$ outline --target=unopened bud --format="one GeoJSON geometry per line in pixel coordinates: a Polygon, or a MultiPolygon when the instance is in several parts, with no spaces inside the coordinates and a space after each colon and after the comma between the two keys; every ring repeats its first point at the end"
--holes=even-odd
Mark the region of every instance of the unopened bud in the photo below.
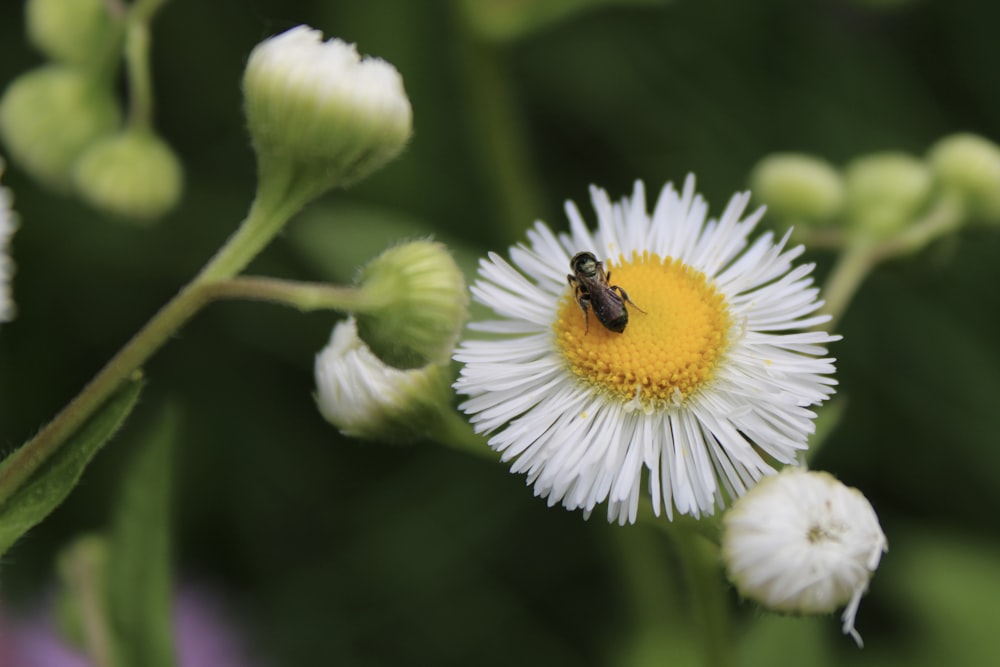
{"type": "Polygon", "coordinates": [[[118,40],[121,31],[111,14],[111,3],[106,0],[28,0],[26,7],[27,32],[33,44],[48,57],[56,61],[72,65],[85,66],[101,63],[118,40]]]}
{"type": "Polygon", "coordinates": [[[378,58],[360,58],[355,47],[336,38],[323,42],[321,32],[302,25],[266,40],[253,49],[248,61],[243,82],[247,121],[258,159],[262,186],[266,187],[268,178],[278,181],[292,179],[294,188],[312,197],[331,187],[347,185],[364,177],[398,155],[411,135],[412,111],[400,75],[392,65],[378,58]]]}
{"type": "Polygon", "coordinates": [[[825,222],[839,213],[844,203],[844,184],[840,173],[826,161],[806,154],[778,153],[766,157],[755,166],[751,175],[751,189],[755,198],[768,207],[768,213],[792,224],[805,224],[825,222]]]}
{"type": "Polygon", "coordinates": [[[97,140],[113,132],[119,124],[120,111],[111,94],[83,72],[66,66],[50,65],[21,75],[8,87],[0,101],[0,132],[11,158],[34,177],[52,187],[64,189],[70,185],[72,169],[80,154],[97,140]]]}
{"type": "Polygon", "coordinates": [[[723,517],[722,554],[729,578],[742,595],[773,611],[803,614],[827,614],[844,605],[842,630],[861,645],[861,639],[854,626],[859,604],[888,544],[872,506],[860,491],[846,486],[827,473],[810,471],[797,467],[786,467],[781,473],[764,479],[733,504],[723,517]]]}
{"type": "Polygon", "coordinates": [[[858,158],[848,165],[845,172],[848,216],[851,224],[874,238],[885,238],[907,226],[919,215],[927,204],[932,190],[933,178],[930,171],[923,162],[907,154],[887,152],[858,158]]]}
{"type": "Polygon", "coordinates": [[[358,331],[360,336],[381,360],[398,368],[413,368],[432,363],[443,363],[449,359],[467,315],[468,295],[463,274],[444,245],[429,241],[413,241],[389,248],[362,268],[355,282],[371,305],[356,313],[358,331]]]}
{"type": "Polygon", "coordinates": [[[351,318],[336,325],[328,345],[317,356],[315,364],[316,398],[320,413],[346,436],[399,444],[411,442],[426,434],[450,403],[450,384],[449,367],[444,364],[434,364],[412,370],[402,370],[390,366],[378,359],[358,336],[354,320],[351,318]]]}
{"type": "Polygon", "coordinates": [[[946,137],[935,144],[930,151],[928,158],[932,170],[940,183],[960,195],[972,216],[992,222],[1000,222],[1000,146],[986,138],[972,134],[964,133],[946,137]]]}
{"type": "Polygon", "coordinates": [[[148,221],[160,217],[176,205],[181,196],[183,179],[182,167],[170,146],[149,131],[132,130],[101,140],[90,147],[80,158],[74,170],[74,180],[79,194],[94,207],[119,217],[141,221],[148,221]]]}

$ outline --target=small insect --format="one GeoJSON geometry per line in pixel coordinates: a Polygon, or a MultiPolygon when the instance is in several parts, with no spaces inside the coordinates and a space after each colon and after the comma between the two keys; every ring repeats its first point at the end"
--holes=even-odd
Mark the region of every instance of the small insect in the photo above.
{"type": "Polygon", "coordinates": [[[605,273],[603,264],[597,260],[594,254],[589,252],[580,252],[573,256],[570,263],[573,273],[566,276],[570,287],[574,288],[574,295],[585,316],[586,329],[589,333],[589,309],[593,308],[595,315],[604,327],[613,332],[622,333],[628,322],[628,312],[625,306],[626,302],[641,312],[645,312],[634,303],[620,286],[608,284],[611,277],[610,272],[605,273]]]}

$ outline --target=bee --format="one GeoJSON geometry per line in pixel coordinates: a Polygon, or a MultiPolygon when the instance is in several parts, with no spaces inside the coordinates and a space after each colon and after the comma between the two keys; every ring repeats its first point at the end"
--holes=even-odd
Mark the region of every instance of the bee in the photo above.
{"type": "Polygon", "coordinates": [[[567,276],[569,286],[573,288],[576,301],[584,313],[587,333],[589,330],[589,311],[592,307],[596,317],[605,328],[613,332],[622,333],[628,322],[628,312],[625,306],[626,302],[641,312],[646,313],[631,301],[624,289],[619,286],[609,284],[611,273],[605,271],[603,264],[597,260],[594,254],[589,252],[579,252],[573,256],[570,263],[573,273],[567,276]]]}

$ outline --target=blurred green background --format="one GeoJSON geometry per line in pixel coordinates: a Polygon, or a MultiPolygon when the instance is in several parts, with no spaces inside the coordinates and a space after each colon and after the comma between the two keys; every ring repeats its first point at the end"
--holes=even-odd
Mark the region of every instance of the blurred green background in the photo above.
{"type": "MultiPolygon", "coordinates": [[[[239,82],[247,54],[263,38],[304,22],[392,62],[402,72],[414,109],[415,136],[404,156],[362,184],[313,204],[251,267],[251,272],[292,278],[348,280],[357,266],[397,236],[433,233],[466,257],[507,247],[537,217],[563,230],[562,201],[572,197],[589,216],[586,186],[599,183],[617,199],[640,177],[651,191],[692,171],[716,214],[762,156],[777,150],[811,151],[839,165],[863,153],[894,148],[920,155],[939,137],[962,130],[1000,140],[1000,4],[979,0],[934,1],[574,2],[567,0],[426,0],[196,2],[171,0],[154,23],[155,123],[186,164],[186,193],[181,206],[151,229],[110,221],[74,199],[45,191],[11,163],[2,181],[15,192],[22,227],[14,239],[16,320],[0,328],[0,448],[9,452],[55,413],[139,326],[195,272],[241,220],[255,191],[255,164],[243,123],[239,82]]],[[[223,303],[201,312],[147,367],[148,387],[125,429],[97,458],[67,502],[4,557],[0,595],[15,608],[51,590],[54,555],[78,533],[106,526],[122,465],[137,437],[167,401],[180,409],[174,546],[178,579],[205,582],[224,591],[252,646],[275,665],[521,665],[698,664],[690,589],[675,574],[676,555],[664,536],[644,526],[622,529],[546,506],[502,466],[426,443],[402,449],[345,440],[319,416],[312,399],[312,363],[338,316],[250,303],[223,303]]],[[[841,324],[844,341],[833,346],[848,411],[814,463],[863,490],[878,511],[891,546],[858,615],[865,650],[839,634],[838,619],[782,620],[731,599],[740,664],[984,665],[1000,661],[1000,521],[1000,451],[996,405],[1000,396],[1000,230],[969,230],[913,258],[883,266],[867,281],[841,324]]],[[[25,41],[20,2],[0,3],[0,86],[43,60],[25,41]]],[[[821,277],[833,258],[815,252],[821,277]]]]}

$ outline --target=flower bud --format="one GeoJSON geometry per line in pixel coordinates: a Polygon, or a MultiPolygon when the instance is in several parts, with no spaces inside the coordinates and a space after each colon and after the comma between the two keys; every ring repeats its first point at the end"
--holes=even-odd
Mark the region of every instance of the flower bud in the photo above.
{"type": "MultiPolygon", "coordinates": [[[[0,187],[0,322],[5,322],[13,319],[15,312],[15,306],[11,294],[11,281],[14,265],[9,255],[8,246],[10,239],[17,227],[17,219],[12,207],[12,197],[8,189],[0,187]]],[[[0,176],[4,175],[4,162],[0,158],[0,176]]]]}
{"type": "Polygon", "coordinates": [[[810,471],[794,466],[764,479],[733,504],[723,517],[722,553],[728,576],[741,594],[774,611],[804,614],[827,614],[844,605],[842,630],[861,645],[861,639],[854,627],[858,607],[883,553],[887,550],[887,542],[872,506],[860,491],[846,486],[827,473],[810,471]]]}
{"type": "Polygon", "coordinates": [[[885,238],[907,226],[920,213],[927,203],[933,186],[933,179],[930,171],[923,162],[911,156],[901,153],[886,152],[858,158],[848,165],[845,171],[848,216],[852,225],[875,238],[885,238]]]}
{"type": "Polygon", "coordinates": [[[411,132],[412,112],[400,75],[392,65],[378,58],[360,58],[355,47],[335,38],[323,43],[321,32],[302,25],[266,40],[254,48],[247,63],[243,83],[248,126],[258,158],[262,184],[267,179],[302,179],[295,187],[306,192],[310,198],[333,186],[350,184],[366,176],[399,154],[409,139],[411,132]]]}
{"type": "Polygon", "coordinates": [[[956,192],[961,196],[971,215],[992,222],[1000,222],[1000,146],[985,138],[972,134],[965,133],[948,136],[938,142],[929,150],[928,161],[937,179],[943,186],[956,192]]]}
{"type": "Polygon", "coordinates": [[[98,139],[113,132],[118,125],[120,112],[110,92],[100,87],[82,71],[52,64],[21,75],[8,87],[0,101],[0,133],[14,160],[34,177],[52,187],[64,189],[70,185],[72,167],[82,151],[98,139]]]}
{"type": "Polygon", "coordinates": [[[766,157],[755,166],[751,175],[751,188],[756,199],[768,207],[768,212],[788,222],[798,224],[820,223],[829,220],[840,212],[844,199],[844,184],[840,173],[826,161],[809,155],[790,153],[776,153],[766,157]]]}
{"type": "Polygon", "coordinates": [[[358,336],[353,317],[335,325],[329,344],[317,355],[315,364],[316,398],[320,413],[346,436],[400,444],[414,441],[425,434],[444,409],[448,409],[450,398],[450,379],[447,365],[434,364],[411,370],[401,370],[387,365],[378,359],[358,336]]]}
{"type": "Polygon", "coordinates": [[[149,131],[131,130],[100,140],[85,151],[76,164],[74,171],[74,182],[81,196],[94,207],[120,217],[141,221],[148,221],[158,218],[174,207],[181,197],[183,178],[182,166],[170,146],[149,131]]]}
{"type": "Polygon", "coordinates": [[[360,270],[356,283],[363,291],[368,306],[356,313],[358,333],[379,359],[388,364],[403,369],[419,367],[431,363],[444,363],[450,356],[467,315],[468,297],[463,274],[443,244],[429,241],[414,241],[389,248],[360,270]]]}
{"type": "Polygon", "coordinates": [[[84,66],[100,63],[108,52],[111,45],[116,43],[120,31],[111,14],[110,3],[105,0],[29,0],[26,5],[26,19],[28,36],[34,45],[47,56],[56,61],[73,65],[84,66]]]}

